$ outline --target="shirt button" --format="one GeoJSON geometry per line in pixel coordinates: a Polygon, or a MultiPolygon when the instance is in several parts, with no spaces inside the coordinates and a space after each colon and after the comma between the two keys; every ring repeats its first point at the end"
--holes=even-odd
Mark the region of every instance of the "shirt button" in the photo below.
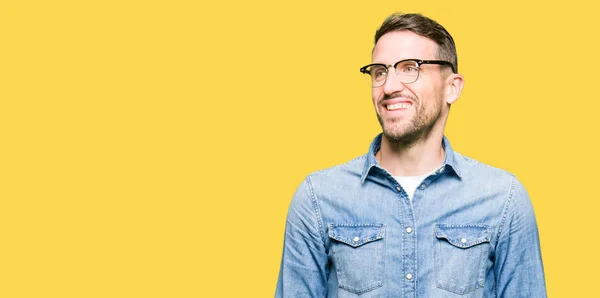
{"type": "Polygon", "coordinates": [[[412,277],[412,273],[411,275],[410,273],[406,275],[406,278],[409,280],[411,280],[413,276],[412,277]]]}
{"type": "Polygon", "coordinates": [[[441,174],[444,170],[444,168],[443,167],[439,169],[438,173],[441,174]]]}
{"type": "Polygon", "coordinates": [[[460,243],[464,243],[463,244],[467,242],[467,239],[466,238],[462,238],[460,241],[462,242],[460,243]]]}
{"type": "Polygon", "coordinates": [[[354,237],[353,240],[355,242],[357,242],[361,239],[358,237],[354,237]]]}
{"type": "Polygon", "coordinates": [[[407,227],[406,230],[407,233],[411,233],[412,232],[412,228],[411,227],[407,227]]]}
{"type": "Polygon", "coordinates": [[[401,187],[399,186],[396,187],[397,191],[401,191],[401,187]]]}
{"type": "Polygon", "coordinates": [[[425,184],[421,184],[420,187],[420,189],[425,189],[425,184]]]}

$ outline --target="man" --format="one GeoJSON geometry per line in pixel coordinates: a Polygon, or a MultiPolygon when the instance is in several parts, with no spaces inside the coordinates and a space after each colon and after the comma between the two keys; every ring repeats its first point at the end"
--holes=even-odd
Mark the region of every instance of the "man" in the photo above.
{"type": "Polygon", "coordinates": [[[443,133],[451,104],[457,100],[463,87],[463,77],[458,72],[455,44],[450,34],[437,22],[418,14],[394,14],[387,18],[376,32],[372,63],[359,70],[370,77],[374,107],[383,132],[374,139],[367,154],[345,164],[313,173],[300,185],[291,203],[287,219],[282,262],[275,297],[546,297],[544,277],[537,227],[531,203],[524,187],[512,174],[463,156],[453,150],[443,133]]]}

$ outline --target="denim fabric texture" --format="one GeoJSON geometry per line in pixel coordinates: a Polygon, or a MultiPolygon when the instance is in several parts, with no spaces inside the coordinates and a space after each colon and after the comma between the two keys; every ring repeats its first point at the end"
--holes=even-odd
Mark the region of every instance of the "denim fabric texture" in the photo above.
{"type": "Polygon", "coordinates": [[[415,192],[412,202],[396,180],[384,169],[380,167],[374,155],[380,149],[381,133],[373,140],[368,153],[344,164],[312,173],[301,183],[292,200],[287,216],[282,259],[275,297],[450,297],[454,298],[495,297],[546,297],[546,292],[537,226],[531,202],[522,184],[510,173],[484,164],[453,151],[447,138],[442,138],[445,158],[442,166],[424,180],[415,192]]]}

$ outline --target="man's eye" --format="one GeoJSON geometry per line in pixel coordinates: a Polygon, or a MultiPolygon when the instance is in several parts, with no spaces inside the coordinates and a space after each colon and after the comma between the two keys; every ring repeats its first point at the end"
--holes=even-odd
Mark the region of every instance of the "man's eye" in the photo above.
{"type": "Polygon", "coordinates": [[[373,74],[375,78],[382,77],[386,76],[387,74],[387,72],[386,71],[382,69],[378,69],[378,70],[373,71],[373,74]]]}
{"type": "Polygon", "coordinates": [[[418,70],[418,68],[413,66],[408,66],[406,67],[405,67],[403,71],[407,73],[411,73],[419,71],[418,70]]]}

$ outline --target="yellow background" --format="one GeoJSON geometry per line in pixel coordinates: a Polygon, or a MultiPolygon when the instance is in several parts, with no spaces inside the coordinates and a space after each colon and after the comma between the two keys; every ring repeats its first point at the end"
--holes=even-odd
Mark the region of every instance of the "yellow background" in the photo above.
{"type": "Polygon", "coordinates": [[[549,295],[553,297],[590,297],[597,285],[598,169],[596,143],[598,124],[598,9],[582,1],[562,1],[558,4],[523,1],[380,1],[355,5],[345,1],[0,1],[0,297],[273,297],[279,267],[286,212],[294,190],[308,173],[343,162],[365,153],[372,138],[380,131],[367,87],[357,69],[370,62],[373,34],[383,19],[394,11],[421,12],[443,24],[456,39],[460,71],[466,78],[464,93],[452,109],[446,133],[456,151],[515,173],[528,189],[537,214],[549,295]]]}

